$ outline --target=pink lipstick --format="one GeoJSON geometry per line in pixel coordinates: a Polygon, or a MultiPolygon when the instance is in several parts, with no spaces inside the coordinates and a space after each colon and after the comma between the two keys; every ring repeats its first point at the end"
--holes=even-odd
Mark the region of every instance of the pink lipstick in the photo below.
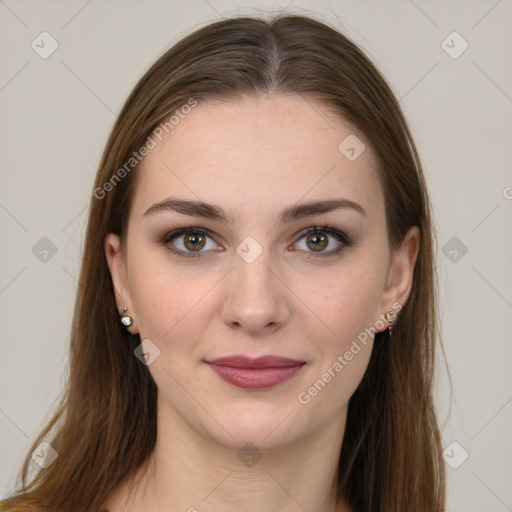
{"type": "Polygon", "coordinates": [[[224,381],[245,389],[253,389],[253,390],[270,388],[293,377],[306,364],[305,362],[277,356],[265,356],[253,359],[240,355],[236,355],[207,361],[207,363],[224,381]]]}

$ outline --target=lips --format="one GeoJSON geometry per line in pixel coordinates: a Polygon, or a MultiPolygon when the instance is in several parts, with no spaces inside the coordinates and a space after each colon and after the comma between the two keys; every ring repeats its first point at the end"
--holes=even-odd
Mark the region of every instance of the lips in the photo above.
{"type": "Polygon", "coordinates": [[[223,380],[240,388],[257,390],[258,389],[267,389],[275,386],[295,376],[303,367],[306,363],[302,361],[271,355],[253,359],[238,355],[215,359],[206,362],[223,380]]]}
{"type": "Polygon", "coordinates": [[[264,356],[254,359],[239,355],[238,355],[215,359],[208,362],[216,365],[237,368],[267,368],[271,367],[278,368],[295,366],[304,364],[304,361],[295,360],[277,356],[264,356]]]}

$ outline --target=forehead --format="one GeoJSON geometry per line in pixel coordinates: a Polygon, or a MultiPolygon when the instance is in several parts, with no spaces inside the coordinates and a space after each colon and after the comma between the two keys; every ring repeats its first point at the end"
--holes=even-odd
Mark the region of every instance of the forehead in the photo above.
{"type": "Polygon", "coordinates": [[[268,97],[262,96],[239,99],[235,101],[208,100],[199,103],[158,139],[153,135],[156,145],[144,159],[140,167],[133,206],[134,211],[144,209],[173,195],[218,204],[238,217],[253,218],[256,213],[260,218],[266,213],[272,214],[298,201],[342,197],[360,203],[370,215],[382,214],[383,199],[377,175],[375,156],[368,143],[355,128],[316,100],[297,94],[268,97]],[[357,158],[347,158],[346,142],[358,152],[365,148],[357,158]]]}

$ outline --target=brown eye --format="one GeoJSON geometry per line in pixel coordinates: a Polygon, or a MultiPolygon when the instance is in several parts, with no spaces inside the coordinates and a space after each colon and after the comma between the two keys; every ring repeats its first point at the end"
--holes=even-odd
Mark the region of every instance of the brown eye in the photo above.
{"type": "Polygon", "coordinates": [[[167,233],[160,238],[159,243],[165,246],[169,251],[177,256],[190,257],[205,257],[208,252],[219,250],[219,246],[215,243],[213,233],[202,228],[181,228],[167,233]]]}
{"type": "Polygon", "coordinates": [[[307,253],[309,258],[330,257],[334,257],[340,255],[347,247],[351,246],[351,239],[343,232],[329,226],[326,225],[322,226],[316,226],[303,232],[301,237],[295,244],[300,251],[307,253]]]}
{"type": "Polygon", "coordinates": [[[191,232],[184,236],[184,244],[187,249],[192,251],[201,250],[205,246],[206,240],[203,234],[196,232],[191,232]]]}
{"type": "Polygon", "coordinates": [[[328,238],[324,233],[320,232],[312,232],[307,236],[306,241],[306,245],[314,251],[321,251],[325,249],[328,245],[328,238]]]}

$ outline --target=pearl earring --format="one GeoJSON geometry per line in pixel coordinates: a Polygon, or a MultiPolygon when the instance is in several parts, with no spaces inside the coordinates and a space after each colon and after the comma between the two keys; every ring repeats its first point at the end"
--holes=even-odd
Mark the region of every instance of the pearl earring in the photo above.
{"type": "Polygon", "coordinates": [[[395,318],[395,312],[392,310],[388,310],[390,311],[386,312],[385,317],[388,322],[390,322],[390,324],[388,328],[390,336],[391,336],[392,329],[392,325],[395,318]]]}
{"type": "Polygon", "coordinates": [[[121,321],[122,325],[128,330],[133,324],[133,320],[131,316],[125,314],[128,308],[124,307],[122,312],[121,321]]]}

